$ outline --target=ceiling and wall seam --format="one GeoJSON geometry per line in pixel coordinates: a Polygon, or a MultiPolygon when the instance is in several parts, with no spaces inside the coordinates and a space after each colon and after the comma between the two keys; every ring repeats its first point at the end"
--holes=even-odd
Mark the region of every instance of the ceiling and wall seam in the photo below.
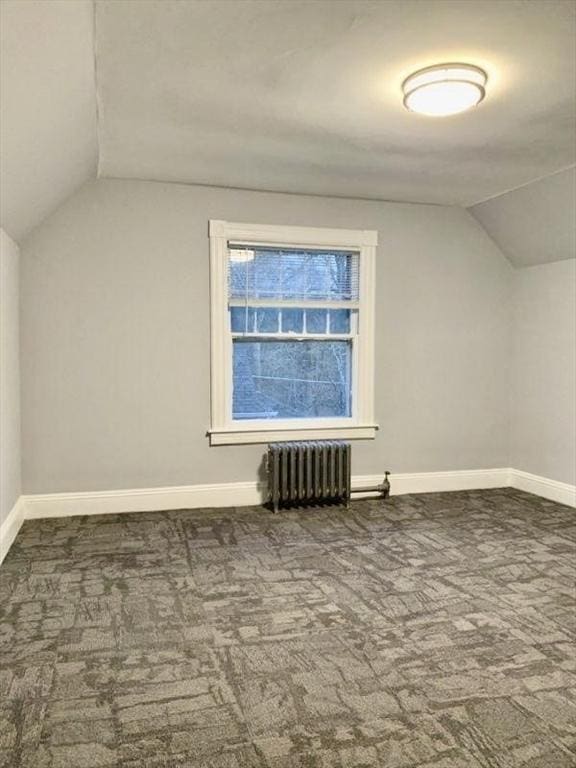
{"type": "Polygon", "coordinates": [[[496,199],[509,193],[514,192],[535,183],[572,169],[576,169],[576,163],[570,163],[570,164],[554,171],[537,177],[516,186],[501,191],[497,193],[463,206],[468,209],[496,199]]]}
{"type": "Polygon", "coordinates": [[[488,239],[493,246],[512,270],[514,272],[521,268],[514,263],[510,257],[502,248],[485,226],[476,218],[470,210],[462,206],[461,208],[468,217],[473,226],[474,226],[483,233],[484,237],[488,239]]]}
{"type": "Polygon", "coordinates": [[[187,181],[169,180],[147,177],[127,177],[104,174],[100,178],[115,181],[138,181],[157,184],[169,184],[178,186],[207,188],[260,193],[270,195],[285,195],[339,200],[344,199],[358,201],[393,204],[407,206],[430,206],[444,208],[456,208],[466,210],[464,206],[456,204],[449,204],[436,202],[416,201],[408,201],[393,199],[387,199],[379,197],[365,197],[344,193],[340,194],[319,193],[296,191],[289,191],[281,189],[270,189],[259,187],[236,186],[198,181],[187,181]]]}

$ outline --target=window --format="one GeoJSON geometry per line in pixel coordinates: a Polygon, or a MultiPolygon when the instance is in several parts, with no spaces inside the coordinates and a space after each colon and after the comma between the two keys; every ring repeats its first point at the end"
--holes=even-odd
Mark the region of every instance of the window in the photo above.
{"type": "Polygon", "coordinates": [[[211,444],[270,442],[275,440],[374,437],[373,394],[374,276],[376,232],[368,231],[265,226],[211,221],[211,373],[212,421],[210,433],[211,444]]]}

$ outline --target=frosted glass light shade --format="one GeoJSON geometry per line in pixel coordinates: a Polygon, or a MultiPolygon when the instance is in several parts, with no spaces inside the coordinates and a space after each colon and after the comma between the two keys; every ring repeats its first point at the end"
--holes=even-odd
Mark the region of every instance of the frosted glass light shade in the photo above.
{"type": "Polygon", "coordinates": [[[461,64],[443,64],[421,70],[409,76],[404,82],[402,86],[404,94],[404,105],[410,111],[430,116],[445,116],[460,113],[480,103],[485,95],[485,88],[487,76],[483,70],[473,65],[461,64]]]}

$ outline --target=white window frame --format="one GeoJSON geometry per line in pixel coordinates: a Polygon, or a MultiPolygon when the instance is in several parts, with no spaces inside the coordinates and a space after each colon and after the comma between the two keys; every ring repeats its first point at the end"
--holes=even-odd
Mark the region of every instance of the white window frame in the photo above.
{"type": "Polygon", "coordinates": [[[377,242],[377,231],[266,225],[209,220],[210,257],[211,349],[211,427],[208,432],[211,445],[262,443],[288,440],[327,439],[373,439],[378,428],[374,418],[374,338],[375,316],[375,258],[377,242]],[[283,420],[232,420],[232,334],[230,326],[228,299],[228,275],[229,241],[235,244],[260,245],[288,248],[327,248],[337,250],[353,250],[359,253],[359,295],[358,334],[353,344],[352,401],[352,417],[342,418],[295,419],[283,420]]]}

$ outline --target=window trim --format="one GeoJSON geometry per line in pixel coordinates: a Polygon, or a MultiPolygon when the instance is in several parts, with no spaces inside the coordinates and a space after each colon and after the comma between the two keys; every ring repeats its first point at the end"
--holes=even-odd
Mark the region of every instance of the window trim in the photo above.
{"type": "Polygon", "coordinates": [[[375,316],[375,259],[378,231],[266,225],[209,220],[210,257],[211,375],[211,427],[208,433],[211,445],[265,443],[283,440],[331,439],[373,439],[378,428],[374,418],[374,338],[375,316]],[[355,249],[359,254],[359,331],[354,346],[355,353],[352,401],[354,405],[354,416],[346,418],[232,421],[232,338],[228,318],[228,244],[231,240],[236,244],[253,244],[295,248],[355,249]]]}

